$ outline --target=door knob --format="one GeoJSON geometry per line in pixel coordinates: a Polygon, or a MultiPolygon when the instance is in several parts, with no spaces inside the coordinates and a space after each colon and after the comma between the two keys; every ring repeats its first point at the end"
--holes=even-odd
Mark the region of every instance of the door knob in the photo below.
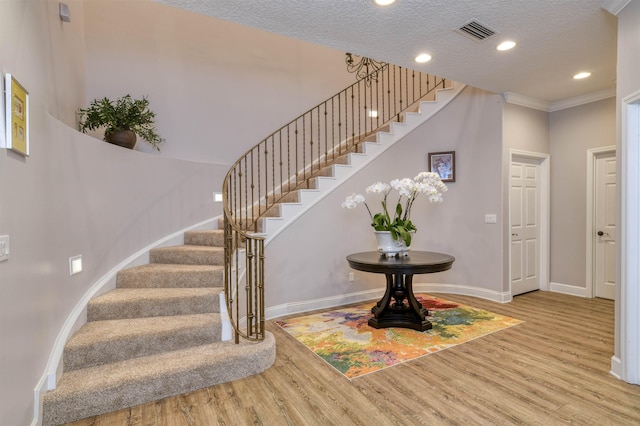
{"type": "Polygon", "coordinates": [[[597,234],[598,236],[609,235],[608,233],[604,233],[603,231],[598,231],[597,234]]]}

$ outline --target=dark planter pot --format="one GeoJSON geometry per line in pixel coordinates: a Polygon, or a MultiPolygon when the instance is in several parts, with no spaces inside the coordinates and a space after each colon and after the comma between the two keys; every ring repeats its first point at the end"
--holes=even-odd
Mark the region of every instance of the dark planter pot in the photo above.
{"type": "Polygon", "coordinates": [[[107,136],[105,136],[105,141],[120,146],[131,149],[133,149],[136,143],[136,135],[133,131],[129,130],[120,130],[111,133],[107,136]]]}

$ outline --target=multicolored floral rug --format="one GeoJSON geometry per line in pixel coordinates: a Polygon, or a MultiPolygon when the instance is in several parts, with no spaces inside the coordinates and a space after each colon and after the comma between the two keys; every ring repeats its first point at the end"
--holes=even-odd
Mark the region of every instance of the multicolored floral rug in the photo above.
{"type": "Polygon", "coordinates": [[[451,347],[521,323],[522,321],[490,312],[423,294],[417,294],[416,297],[429,312],[428,320],[432,323],[433,329],[423,332],[402,328],[374,329],[366,323],[372,316],[371,309],[375,302],[275,322],[282,328],[348,378],[351,379],[451,347]]]}

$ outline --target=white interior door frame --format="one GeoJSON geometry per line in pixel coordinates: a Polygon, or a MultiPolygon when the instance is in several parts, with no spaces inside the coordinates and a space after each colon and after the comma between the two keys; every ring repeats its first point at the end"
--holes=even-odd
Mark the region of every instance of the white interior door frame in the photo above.
{"type": "Polygon", "coordinates": [[[620,285],[616,295],[616,318],[619,334],[620,359],[612,358],[612,374],[618,373],[623,380],[635,384],[640,384],[640,221],[640,90],[621,100],[621,136],[618,155],[620,188],[618,200],[620,226],[616,233],[619,249],[617,260],[620,285]]]}
{"type": "MultiPolygon", "coordinates": [[[[538,272],[540,279],[540,289],[546,291],[550,290],[549,273],[549,260],[550,224],[550,155],[548,154],[510,149],[509,171],[513,163],[519,159],[524,159],[535,160],[540,166],[540,177],[539,181],[540,201],[539,243],[539,247],[538,260],[539,258],[538,272]]],[[[509,257],[508,265],[509,269],[509,290],[511,294],[511,282],[512,278],[511,263],[511,249],[510,246],[507,250],[509,257]]],[[[509,195],[508,206],[509,204],[509,212],[508,216],[509,220],[508,227],[510,233],[512,227],[511,218],[511,196],[509,195]]],[[[511,188],[511,173],[509,173],[509,188],[511,188]]]]}
{"type": "Polygon", "coordinates": [[[595,166],[597,158],[601,155],[616,152],[616,146],[608,146],[606,147],[596,148],[587,150],[587,179],[586,206],[587,210],[586,225],[586,281],[587,285],[586,292],[586,297],[590,298],[594,297],[595,291],[595,251],[594,247],[595,213],[595,199],[594,195],[595,187],[595,166]]]}

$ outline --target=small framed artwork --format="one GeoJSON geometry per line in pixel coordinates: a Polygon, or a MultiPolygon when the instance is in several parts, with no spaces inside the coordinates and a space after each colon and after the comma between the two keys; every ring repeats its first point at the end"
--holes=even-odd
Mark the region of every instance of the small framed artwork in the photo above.
{"type": "Polygon", "coordinates": [[[5,114],[6,136],[5,146],[25,156],[29,156],[29,96],[27,90],[10,74],[6,74],[5,79],[5,114]]]}
{"type": "Polygon", "coordinates": [[[449,151],[445,152],[428,153],[428,157],[429,171],[438,173],[443,182],[455,182],[455,151],[449,151]]]}

